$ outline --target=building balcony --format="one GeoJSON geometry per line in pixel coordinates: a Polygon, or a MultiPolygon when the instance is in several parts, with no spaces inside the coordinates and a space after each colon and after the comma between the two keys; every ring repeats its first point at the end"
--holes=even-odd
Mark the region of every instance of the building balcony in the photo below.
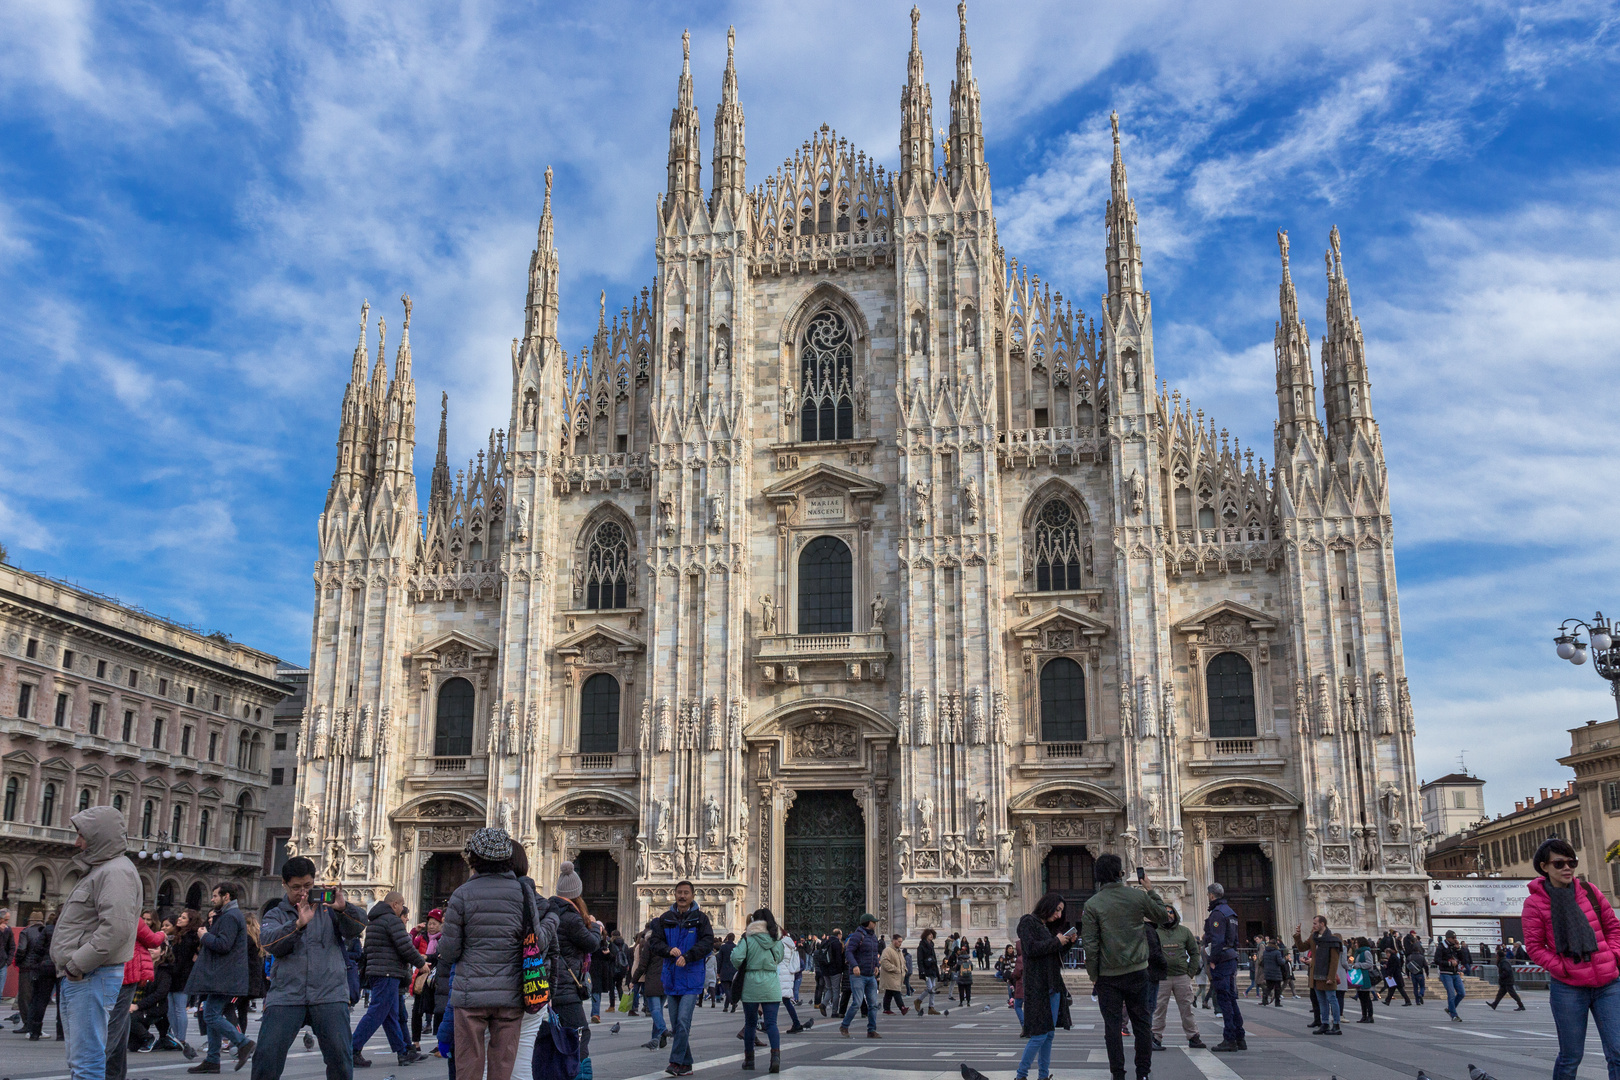
{"type": "Polygon", "coordinates": [[[414,772],[405,778],[412,787],[441,788],[475,783],[481,786],[487,773],[488,758],[479,755],[443,756],[422,755],[417,757],[414,772]]]}
{"type": "Polygon", "coordinates": [[[886,643],[886,634],[880,631],[830,634],[784,634],[761,638],[755,660],[763,680],[768,683],[797,683],[812,678],[805,670],[814,667],[816,680],[833,678],[850,681],[872,680],[881,682],[886,676],[886,665],[891,656],[886,643]],[[833,677],[827,668],[834,665],[842,667],[841,673],[833,677]]]}
{"type": "Polygon", "coordinates": [[[1209,772],[1227,769],[1255,771],[1282,771],[1288,763],[1282,753],[1281,738],[1274,736],[1257,736],[1241,738],[1219,738],[1195,737],[1188,740],[1188,755],[1184,765],[1193,772],[1209,772]]]}
{"type": "Polygon", "coordinates": [[[1020,748],[1022,753],[1016,764],[1018,772],[1023,775],[1049,775],[1055,773],[1066,775],[1099,775],[1111,772],[1116,764],[1108,757],[1106,740],[1099,738],[1081,741],[1065,742],[1027,742],[1020,748]]]}
{"type": "Polygon", "coordinates": [[[559,772],[550,778],[560,786],[587,785],[634,781],[639,777],[638,754],[634,749],[607,753],[563,753],[559,755],[559,772]]]}
{"type": "Polygon", "coordinates": [[[1078,460],[1091,460],[1099,453],[1100,442],[1096,428],[1086,426],[1054,427],[1002,430],[997,433],[997,456],[999,466],[1004,469],[1053,464],[1068,464],[1078,460]]]}
{"type": "Polygon", "coordinates": [[[16,821],[0,821],[0,840],[13,850],[45,851],[57,846],[67,849],[73,849],[78,839],[78,831],[70,826],[64,827],[47,826],[16,821]]]}

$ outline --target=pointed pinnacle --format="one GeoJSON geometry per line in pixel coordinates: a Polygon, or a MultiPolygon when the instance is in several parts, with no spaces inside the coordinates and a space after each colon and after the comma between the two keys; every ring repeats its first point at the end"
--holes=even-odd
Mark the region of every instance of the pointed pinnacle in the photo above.
{"type": "Polygon", "coordinates": [[[551,201],[553,182],[553,170],[549,163],[544,172],[545,190],[543,212],[549,212],[551,201]]]}
{"type": "Polygon", "coordinates": [[[689,30],[683,30],[682,40],[683,42],[683,61],[689,64],[690,56],[690,34],[689,30]]]}
{"type": "Polygon", "coordinates": [[[367,326],[369,319],[369,299],[363,299],[361,311],[360,328],[359,336],[360,340],[360,348],[364,349],[364,344],[367,326]]]}
{"type": "Polygon", "coordinates": [[[913,52],[918,51],[919,47],[918,38],[918,28],[920,17],[920,8],[915,4],[911,10],[912,40],[911,45],[913,52]]]}
{"type": "Polygon", "coordinates": [[[1290,276],[1289,269],[1289,252],[1290,246],[1287,231],[1279,229],[1277,234],[1281,257],[1284,278],[1288,280],[1290,276]]]}
{"type": "Polygon", "coordinates": [[[404,293],[401,298],[404,307],[405,313],[403,325],[403,333],[408,336],[409,325],[412,313],[413,303],[408,293],[404,293]]]}
{"type": "Polygon", "coordinates": [[[728,48],[728,66],[734,57],[735,37],[735,26],[728,26],[727,42],[728,48]]]}

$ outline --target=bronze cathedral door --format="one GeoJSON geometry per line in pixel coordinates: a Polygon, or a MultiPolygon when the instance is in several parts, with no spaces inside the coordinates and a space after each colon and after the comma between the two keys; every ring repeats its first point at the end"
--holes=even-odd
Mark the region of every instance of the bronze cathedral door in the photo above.
{"type": "Polygon", "coordinates": [[[810,933],[825,934],[837,926],[848,936],[866,905],[865,822],[860,808],[850,791],[805,791],[799,792],[784,824],[784,900],[783,923],[797,939],[810,933]]]}

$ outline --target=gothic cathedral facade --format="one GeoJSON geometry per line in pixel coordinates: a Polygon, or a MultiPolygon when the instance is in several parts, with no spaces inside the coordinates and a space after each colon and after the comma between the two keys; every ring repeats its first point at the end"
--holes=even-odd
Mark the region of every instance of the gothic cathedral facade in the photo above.
{"type": "Polygon", "coordinates": [[[1282,244],[1274,465],[1270,468],[1156,379],[1151,306],[1116,121],[1105,243],[1108,290],[1089,317],[999,247],[964,13],[943,147],[937,146],[914,13],[896,171],[887,171],[823,126],[764,185],[746,188],[744,120],[733,62],[725,68],[706,192],[689,58],[671,120],[667,188],[658,202],[655,279],[573,355],[557,339],[560,276],[547,179],[522,336],[512,342],[510,424],[452,477],[443,407],[426,511],[418,512],[409,298],[390,379],[382,321],[371,371],[365,314],[342,411],[336,470],[318,531],[309,707],[302,726],[293,846],[354,889],[400,888],[423,911],[462,880],[461,843],[485,822],[508,828],[546,884],[566,859],[579,865],[593,910],[630,932],[669,901],[675,881],[690,878],[720,927],[768,904],[795,933],[845,927],[864,909],[912,940],[925,927],[999,936],[1047,889],[1087,896],[1095,857],[1112,851],[1200,911],[1204,884],[1221,879],[1251,935],[1327,914],[1336,928],[1421,927],[1424,910],[1411,703],[1404,675],[1387,473],[1336,229],[1330,239],[1320,387],[1282,244]]]}

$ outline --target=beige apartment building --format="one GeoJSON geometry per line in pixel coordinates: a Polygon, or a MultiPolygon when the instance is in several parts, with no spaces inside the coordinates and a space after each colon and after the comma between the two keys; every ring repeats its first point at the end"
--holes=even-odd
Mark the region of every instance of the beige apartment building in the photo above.
{"type": "Polygon", "coordinates": [[[1620,901],[1620,861],[1608,860],[1607,854],[1620,840],[1620,720],[1592,721],[1571,730],[1571,753],[1559,761],[1575,770],[1574,788],[1579,798],[1583,830],[1592,842],[1580,855],[1587,878],[1602,887],[1613,901],[1620,901]]]}
{"type": "Polygon", "coordinates": [[[127,814],[130,853],[140,871],[148,904],[163,908],[204,905],[213,882],[237,877],[253,896],[265,857],[262,845],[272,711],[289,690],[275,679],[276,658],[225,638],[203,634],[94,592],[0,564],[0,902],[25,918],[34,907],[56,908],[78,882],[71,815],[91,805],[113,805],[127,814]]]}

